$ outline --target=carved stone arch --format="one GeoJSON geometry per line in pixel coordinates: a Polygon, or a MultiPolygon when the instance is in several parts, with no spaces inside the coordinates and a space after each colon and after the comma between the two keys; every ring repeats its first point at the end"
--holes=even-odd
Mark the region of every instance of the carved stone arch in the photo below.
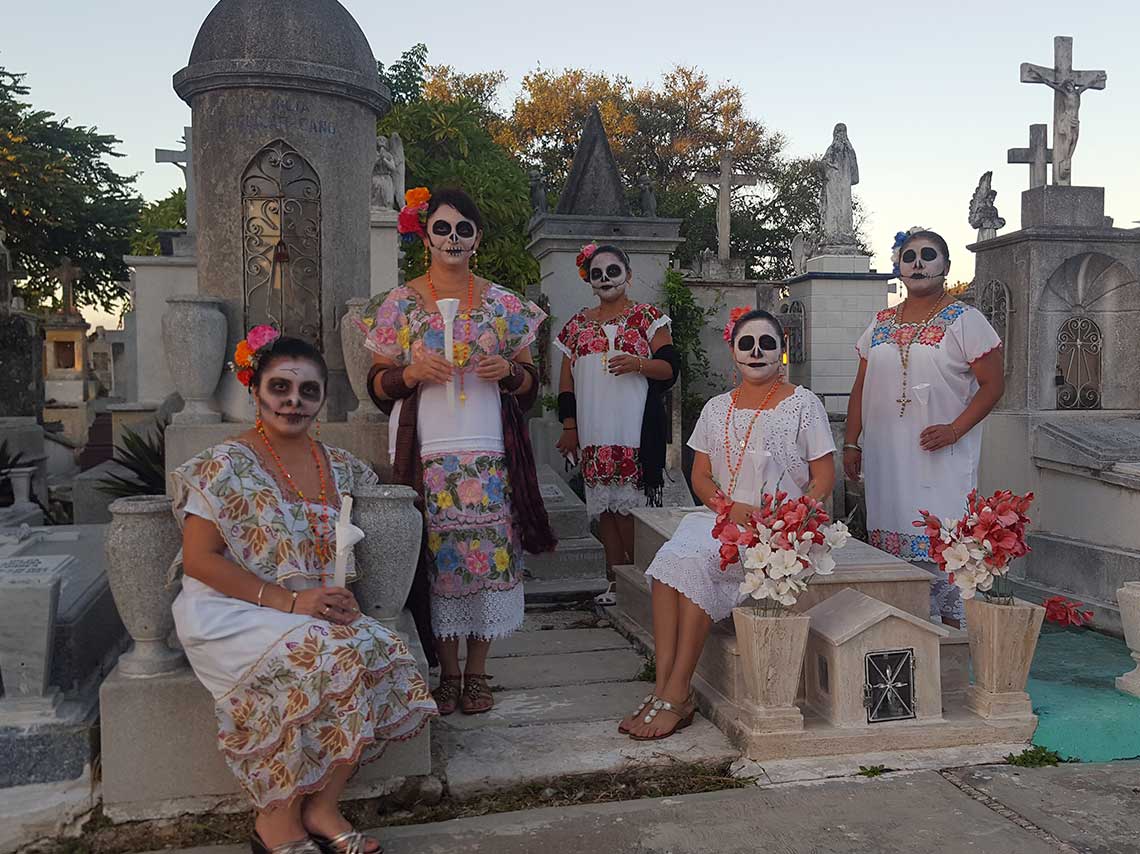
{"type": "Polygon", "coordinates": [[[1101,409],[1102,356],[1103,336],[1099,325],[1088,316],[1073,316],[1064,321],[1058,334],[1057,343],[1058,366],[1057,409],[1101,409]]]}
{"type": "Polygon", "coordinates": [[[321,186],[319,176],[304,156],[281,138],[265,146],[251,159],[242,176],[243,310],[245,329],[262,324],[274,325],[284,334],[302,337],[322,349],[321,212],[321,186]]]}
{"type": "Polygon", "coordinates": [[[1008,332],[1011,327],[1010,316],[1014,310],[1009,289],[1005,283],[996,279],[991,279],[982,285],[977,294],[976,305],[997,333],[1003,344],[1003,365],[1005,373],[1009,373],[1009,355],[1008,332]]]}

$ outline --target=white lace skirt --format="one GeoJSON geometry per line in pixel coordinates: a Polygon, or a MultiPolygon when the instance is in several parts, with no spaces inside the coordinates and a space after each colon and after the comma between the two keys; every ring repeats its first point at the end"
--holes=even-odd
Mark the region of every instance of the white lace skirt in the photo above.
{"type": "Polygon", "coordinates": [[[676,590],[707,613],[715,623],[731,616],[732,609],[743,600],[738,587],[743,580],[743,567],[738,563],[721,572],[719,551],[720,545],[711,532],[717,516],[710,512],[694,512],[686,515],[671,539],[661,547],[646,572],[647,576],[676,590]]]}
{"type": "Polygon", "coordinates": [[[443,640],[470,637],[480,640],[493,640],[508,636],[521,627],[524,617],[525,600],[523,582],[508,590],[484,589],[466,596],[456,597],[431,596],[432,627],[434,636],[443,640]]]}
{"type": "Polygon", "coordinates": [[[605,512],[627,515],[634,509],[645,507],[647,503],[644,490],[638,486],[619,484],[593,486],[585,485],[585,494],[588,514],[591,519],[595,519],[605,512]]]}

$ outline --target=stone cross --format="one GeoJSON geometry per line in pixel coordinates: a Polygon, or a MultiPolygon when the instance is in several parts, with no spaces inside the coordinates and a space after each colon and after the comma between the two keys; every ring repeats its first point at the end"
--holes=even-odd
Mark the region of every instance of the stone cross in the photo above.
{"type": "Polygon", "coordinates": [[[1020,80],[1024,83],[1038,83],[1046,85],[1054,90],[1053,133],[1053,185],[1067,186],[1071,185],[1071,162],[1079,134],[1080,95],[1088,89],[1104,90],[1108,77],[1104,70],[1088,71],[1075,71],[1072,66],[1072,37],[1057,36],[1054,40],[1055,62],[1052,68],[1023,62],[1020,67],[1020,80]]]}
{"type": "Polygon", "coordinates": [[[730,259],[730,204],[732,191],[740,187],[757,185],[760,180],[759,176],[744,174],[732,174],[732,153],[724,149],[719,156],[720,169],[718,173],[697,173],[694,177],[697,182],[717,187],[718,202],[717,209],[718,260],[726,262],[730,259]]]}
{"type": "Polygon", "coordinates": [[[5,314],[11,309],[14,293],[13,282],[26,277],[26,271],[15,267],[10,252],[5,245],[6,232],[0,228],[0,314],[5,314]]]}
{"type": "Polygon", "coordinates": [[[183,150],[155,149],[155,163],[173,163],[181,169],[184,175],[186,186],[186,218],[188,234],[193,235],[197,233],[196,206],[196,195],[194,181],[192,150],[192,127],[184,127],[183,150]]]}
{"type": "Polygon", "coordinates": [[[74,291],[74,283],[84,275],[83,269],[73,264],[69,256],[63,256],[58,267],[51,271],[50,275],[60,282],[63,288],[62,303],[60,313],[67,315],[73,315],[77,313],[75,306],[74,291]]]}
{"type": "Polygon", "coordinates": [[[1028,148],[1014,148],[1008,149],[1007,162],[1011,164],[1027,164],[1031,166],[1030,189],[1043,186],[1047,183],[1047,165],[1053,161],[1053,149],[1047,146],[1047,124],[1032,124],[1030,128],[1030,140],[1028,148]]]}

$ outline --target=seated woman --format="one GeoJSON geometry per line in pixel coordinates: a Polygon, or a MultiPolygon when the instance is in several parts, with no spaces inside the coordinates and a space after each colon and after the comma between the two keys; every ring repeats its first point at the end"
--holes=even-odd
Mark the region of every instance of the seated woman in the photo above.
{"type": "MultiPolygon", "coordinates": [[[[804,388],[787,384],[782,376],[783,334],[777,319],[763,310],[747,311],[726,326],[725,338],[731,345],[734,364],[744,380],[731,392],[711,398],[706,404],[688,443],[695,453],[691,477],[693,491],[706,507],[714,507],[719,491],[735,502],[730,510],[732,519],[740,524],[757,507],[764,493],[786,492],[792,499],[806,494],[820,501],[830,493],[835,479],[832,458],[835,448],[826,412],[819,398],[804,388]]],[[[670,540],[662,546],[646,572],[652,581],[653,626],[657,676],[655,690],[618,728],[638,741],[666,738],[691,723],[695,708],[689,685],[712,624],[728,617],[743,597],[739,591],[744,571],[739,563],[720,570],[720,543],[711,535],[716,516],[711,510],[688,513],[670,540]]]]}
{"type": "MultiPolygon", "coordinates": [[[[379,843],[353,830],[338,809],[338,797],[359,764],[378,758],[389,743],[414,737],[436,712],[428,688],[402,638],[362,614],[351,592],[332,585],[339,496],[379,481],[372,470],[353,455],[310,438],[309,430],[325,401],[328,370],[322,355],[306,341],[279,336],[271,327],[257,327],[238,347],[234,362],[247,366],[237,374],[253,395],[257,413],[256,427],[200,453],[172,473],[174,512],[183,530],[182,589],[173,606],[177,632],[195,674],[215,698],[220,750],[256,809],[253,853],[378,854],[379,843]]],[[[357,577],[350,563],[348,579],[357,577]]]]}

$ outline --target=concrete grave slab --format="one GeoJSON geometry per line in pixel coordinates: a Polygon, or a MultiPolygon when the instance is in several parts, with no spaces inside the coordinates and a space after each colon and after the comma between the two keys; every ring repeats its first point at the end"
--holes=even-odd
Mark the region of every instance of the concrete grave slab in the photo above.
{"type": "Polygon", "coordinates": [[[623,649],[555,655],[537,655],[498,659],[488,668],[494,675],[492,686],[503,690],[547,687],[557,685],[630,681],[645,664],[641,656],[627,648],[623,649]]]}

